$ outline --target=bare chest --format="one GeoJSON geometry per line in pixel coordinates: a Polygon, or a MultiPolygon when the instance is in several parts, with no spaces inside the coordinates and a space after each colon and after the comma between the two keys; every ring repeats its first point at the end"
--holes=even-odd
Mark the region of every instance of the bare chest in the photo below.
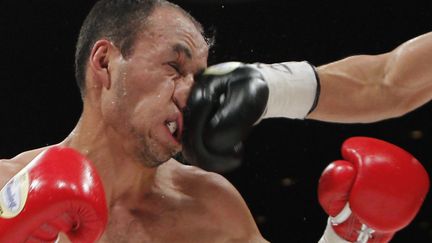
{"type": "Polygon", "coordinates": [[[121,208],[116,208],[112,210],[108,227],[99,243],[136,243],[183,242],[193,243],[194,242],[223,242],[224,235],[223,228],[215,224],[215,218],[213,213],[198,205],[173,205],[169,206],[157,207],[150,211],[132,211],[121,208]]]}

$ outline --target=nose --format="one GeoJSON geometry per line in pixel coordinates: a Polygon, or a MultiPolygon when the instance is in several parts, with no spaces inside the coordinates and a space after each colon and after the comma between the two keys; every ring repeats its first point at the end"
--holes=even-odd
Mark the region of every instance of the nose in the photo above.
{"type": "Polygon", "coordinates": [[[186,106],[187,100],[189,96],[190,91],[194,81],[194,77],[193,74],[189,74],[184,77],[176,82],[176,84],[173,96],[174,101],[179,108],[182,109],[186,106]]]}

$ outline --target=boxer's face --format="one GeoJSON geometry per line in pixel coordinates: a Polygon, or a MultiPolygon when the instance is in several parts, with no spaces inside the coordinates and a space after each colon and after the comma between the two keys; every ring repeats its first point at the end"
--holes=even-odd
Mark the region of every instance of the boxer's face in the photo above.
{"type": "Polygon", "coordinates": [[[151,168],[166,161],[181,150],[179,130],[182,125],[182,118],[181,111],[184,106],[193,81],[193,76],[207,65],[208,46],[201,34],[190,20],[174,9],[169,7],[157,8],[150,17],[148,28],[137,39],[131,55],[126,58],[120,55],[112,64],[111,73],[111,90],[103,94],[102,105],[104,115],[116,132],[121,135],[123,146],[151,168]],[[169,126],[177,129],[174,134],[170,131],[169,126]]]}

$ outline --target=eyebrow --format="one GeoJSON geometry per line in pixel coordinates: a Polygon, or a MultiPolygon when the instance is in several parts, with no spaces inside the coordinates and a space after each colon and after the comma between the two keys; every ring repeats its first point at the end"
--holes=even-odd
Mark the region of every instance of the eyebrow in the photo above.
{"type": "Polygon", "coordinates": [[[192,51],[186,46],[182,44],[178,43],[173,46],[173,51],[174,51],[180,54],[181,53],[183,53],[188,59],[192,59],[192,51]]]}

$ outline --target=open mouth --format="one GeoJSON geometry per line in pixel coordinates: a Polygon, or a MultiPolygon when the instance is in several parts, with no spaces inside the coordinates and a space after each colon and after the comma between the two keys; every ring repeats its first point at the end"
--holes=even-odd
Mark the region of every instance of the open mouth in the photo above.
{"type": "Polygon", "coordinates": [[[167,121],[165,125],[166,125],[171,134],[175,137],[176,137],[178,128],[178,125],[176,121],[167,121]]]}
{"type": "Polygon", "coordinates": [[[176,140],[179,141],[181,140],[181,121],[179,121],[180,119],[172,121],[166,121],[165,124],[169,131],[176,140]]]}
{"type": "Polygon", "coordinates": [[[176,113],[178,112],[175,113],[168,116],[164,123],[168,131],[177,143],[181,143],[182,138],[183,124],[183,116],[180,112],[176,113]]]}

